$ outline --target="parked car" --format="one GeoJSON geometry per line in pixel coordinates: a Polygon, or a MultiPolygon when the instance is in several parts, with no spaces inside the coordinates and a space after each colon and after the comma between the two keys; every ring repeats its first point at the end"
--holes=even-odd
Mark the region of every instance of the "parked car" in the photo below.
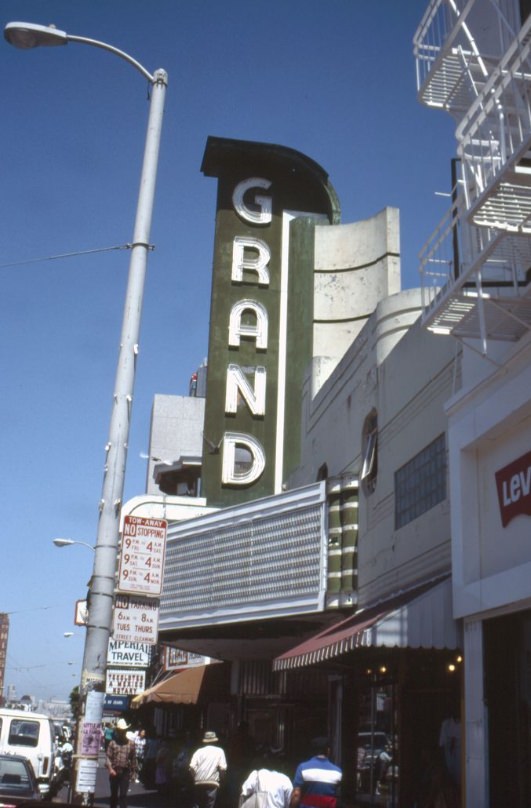
{"type": "Polygon", "coordinates": [[[26,758],[20,755],[0,754],[0,808],[14,808],[22,802],[31,801],[41,801],[42,797],[39,787],[31,762],[26,758]]]}
{"type": "Polygon", "coordinates": [[[38,781],[42,798],[48,797],[54,790],[57,773],[55,769],[56,745],[54,729],[52,720],[46,715],[29,711],[0,708],[0,754],[7,754],[20,755],[29,758],[38,781]]]}

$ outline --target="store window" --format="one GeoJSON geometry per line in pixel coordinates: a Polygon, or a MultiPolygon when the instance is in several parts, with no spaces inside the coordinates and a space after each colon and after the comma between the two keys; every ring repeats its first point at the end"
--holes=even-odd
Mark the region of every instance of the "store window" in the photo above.
{"type": "Polygon", "coordinates": [[[408,462],[395,472],[395,529],[400,529],[447,498],[447,458],[445,434],[443,433],[408,462]]]}
{"type": "Polygon", "coordinates": [[[398,805],[399,770],[398,763],[398,736],[396,714],[396,685],[385,681],[378,682],[378,677],[374,677],[374,681],[360,691],[359,716],[356,756],[356,795],[358,799],[371,804],[384,805],[394,808],[398,805]]]}
{"type": "Polygon", "coordinates": [[[377,445],[378,427],[377,413],[374,409],[366,419],[364,424],[362,436],[363,464],[360,477],[365,493],[371,493],[375,490],[377,477],[378,465],[377,445]]]}

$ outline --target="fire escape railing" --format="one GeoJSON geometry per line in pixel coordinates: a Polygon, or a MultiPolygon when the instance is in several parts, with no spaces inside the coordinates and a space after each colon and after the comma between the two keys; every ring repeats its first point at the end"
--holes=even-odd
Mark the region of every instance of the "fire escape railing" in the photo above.
{"type": "Polygon", "coordinates": [[[531,292],[530,287],[531,235],[531,16],[521,25],[511,18],[509,5],[502,0],[488,4],[469,0],[459,9],[456,0],[432,0],[414,39],[419,97],[427,105],[446,109],[457,118],[458,164],[460,168],[452,194],[452,206],[420,252],[420,267],[424,304],[423,325],[436,333],[452,334],[461,339],[480,340],[482,353],[487,354],[488,339],[517,340],[531,327],[531,292]],[[479,21],[481,38],[489,31],[491,46],[495,30],[499,41],[487,55],[482,54],[473,32],[479,21]]]}

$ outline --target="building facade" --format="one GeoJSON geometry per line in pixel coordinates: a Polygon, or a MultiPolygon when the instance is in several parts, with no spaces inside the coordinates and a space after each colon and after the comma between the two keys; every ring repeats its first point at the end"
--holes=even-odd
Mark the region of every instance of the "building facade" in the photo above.
{"type": "Polygon", "coordinates": [[[531,594],[529,536],[530,524],[531,380],[530,208],[531,91],[531,21],[529,3],[508,1],[455,3],[439,0],[430,4],[414,38],[420,101],[450,113],[455,117],[457,146],[452,206],[423,251],[422,265],[426,294],[422,325],[436,334],[452,335],[463,350],[462,384],[447,403],[452,535],[453,616],[463,622],[464,676],[463,730],[465,806],[528,806],[531,800],[530,692],[528,671],[531,594]]]}
{"type": "Polygon", "coordinates": [[[200,458],[197,440],[173,428],[189,403],[171,396],[156,399],[152,427],[152,493],[127,504],[136,514],[169,518],[168,540],[159,626],[160,640],[187,651],[226,661],[232,670],[224,704],[217,699],[210,719],[227,738],[244,718],[260,743],[283,747],[293,762],[305,754],[311,734],[331,733],[335,758],[344,766],[346,795],[359,801],[405,807],[421,799],[420,758],[427,767],[438,759],[441,725],[454,716],[462,698],[462,640],[451,610],[451,547],[446,403],[461,385],[462,351],[453,339],[435,336],[421,326],[422,291],[400,289],[399,212],[389,207],[363,221],[341,225],[338,202],[325,172],[304,156],[279,146],[209,139],[203,165],[204,172],[219,179],[214,260],[214,282],[200,458]],[[196,484],[187,497],[171,493],[193,466],[196,484]],[[384,748],[392,763],[383,771],[378,760],[384,748]]]}

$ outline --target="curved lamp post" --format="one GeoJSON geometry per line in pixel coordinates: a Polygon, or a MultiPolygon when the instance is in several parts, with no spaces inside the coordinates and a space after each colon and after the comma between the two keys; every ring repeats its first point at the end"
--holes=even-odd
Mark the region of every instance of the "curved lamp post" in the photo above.
{"type": "Polygon", "coordinates": [[[86,542],[74,540],[66,538],[53,538],[53,544],[58,547],[62,547],[74,545],[79,545],[84,546],[93,551],[95,551],[96,547],[86,542]]]}
{"type": "MultiPolygon", "coordinates": [[[[94,560],[93,572],[90,583],[90,603],[80,687],[82,712],[92,724],[102,724],[108,644],[111,629],[117,555],[119,539],[119,521],[123,494],[127,449],[145,277],[150,234],[167,77],[167,73],[161,69],[152,74],[129,55],[108,44],[85,37],[71,35],[54,27],[22,22],[10,22],[5,26],[4,35],[8,42],[18,48],[28,49],[40,46],[66,45],[70,42],[91,45],[114,53],[137,69],[151,85],[151,98],[143,162],[131,250],[127,288],[108,442],[94,560]]],[[[95,789],[96,771],[93,765],[94,756],[84,742],[82,717],[80,721],[78,736],[78,765],[76,791],[83,791],[83,802],[88,802],[95,789]]]]}

